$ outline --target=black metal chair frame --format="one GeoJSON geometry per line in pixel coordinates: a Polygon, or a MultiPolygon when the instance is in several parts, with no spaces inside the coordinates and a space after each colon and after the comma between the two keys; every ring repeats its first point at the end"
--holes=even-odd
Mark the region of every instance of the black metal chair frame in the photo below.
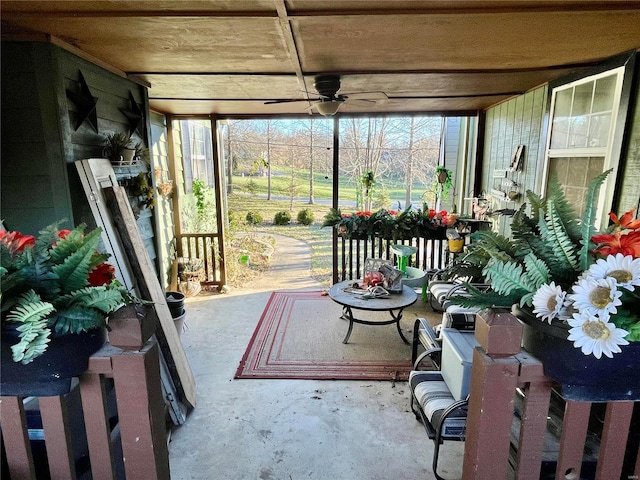
{"type": "Polygon", "coordinates": [[[434,450],[432,462],[432,470],[437,480],[447,480],[440,476],[437,471],[440,450],[440,446],[447,440],[458,441],[464,441],[466,437],[466,426],[462,435],[443,435],[444,422],[455,413],[463,410],[465,421],[468,407],[469,395],[463,400],[456,401],[444,410],[435,425],[431,423],[422,409],[414,393],[414,389],[411,389],[411,408],[417,420],[423,423],[426,432],[428,436],[434,443],[434,450]]]}

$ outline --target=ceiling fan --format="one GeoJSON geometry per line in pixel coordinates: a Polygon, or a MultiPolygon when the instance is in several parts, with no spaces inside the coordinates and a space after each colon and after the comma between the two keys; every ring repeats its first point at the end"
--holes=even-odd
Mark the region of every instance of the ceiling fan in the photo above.
{"type": "Polygon", "coordinates": [[[357,103],[363,106],[369,106],[372,104],[388,100],[388,96],[383,92],[379,91],[365,92],[358,92],[337,94],[341,87],[340,76],[336,75],[321,75],[314,77],[313,85],[320,98],[316,99],[283,99],[268,101],[264,104],[288,103],[293,102],[311,102],[311,106],[307,109],[314,109],[323,116],[331,116],[335,114],[344,103],[355,104],[357,103]]]}

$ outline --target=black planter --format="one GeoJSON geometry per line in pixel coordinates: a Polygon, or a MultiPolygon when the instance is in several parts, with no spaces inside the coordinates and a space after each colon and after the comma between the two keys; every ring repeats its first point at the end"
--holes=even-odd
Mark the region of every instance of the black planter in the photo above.
{"type": "Polygon", "coordinates": [[[10,323],[2,327],[0,374],[0,396],[55,396],[70,392],[72,378],[81,374],[88,368],[89,357],[104,345],[107,339],[106,329],[102,328],[76,334],[71,334],[58,336],[52,335],[46,351],[30,363],[25,365],[13,361],[12,357],[11,346],[19,341],[17,325],[10,323]]]}
{"type": "Polygon", "coordinates": [[[602,356],[599,360],[592,355],[585,355],[567,339],[570,327],[561,322],[554,321],[551,325],[535,317],[532,313],[513,306],[514,313],[523,324],[523,347],[542,362],[545,375],[561,384],[561,393],[564,398],[570,400],[596,402],[619,401],[640,401],[640,342],[633,342],[621,348],[622,352],[609,357],[602,356]]]}
{"type": "Polygon", "coordinates": [[[166,295],[167,304],[169,308],[172,318],[175,319],[183,315],[184,313],[184,309],[185,295],[179,292],[171,291],[167,291],[165,295],[166,295]]]}

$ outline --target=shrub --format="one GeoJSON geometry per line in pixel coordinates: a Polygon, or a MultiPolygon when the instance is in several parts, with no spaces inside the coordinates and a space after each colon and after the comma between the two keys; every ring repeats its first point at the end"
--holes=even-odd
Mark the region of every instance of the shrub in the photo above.
{"type": "Polygon", "coordinates": [[[250,179],[246,185],[246,191],[252,195],[256,195],[259,189],[259,187],[257,183],[252,179],[250,179]]]}
{"type": "Polygon", "coordinates": [[[274,217],[274,221],[275,225],[288,225],[291,221],[291,214],[287,211],[281,211],[276,213],[274,217]]]}
{"type": "Polygon", "coordinates": [[[247,223],[252,225],[261,224],[263,221],[262,215],[259,212],[249,211],[246,216],[245,218],[247,223]]]}
{"type": "Polygon", "coordinates": [[[299,224],[306,225],[311,225],[314,221],[314,215],[313,213],[310,209],[306,208],[298,212],[297,217],[297,221],[299,224]]]}

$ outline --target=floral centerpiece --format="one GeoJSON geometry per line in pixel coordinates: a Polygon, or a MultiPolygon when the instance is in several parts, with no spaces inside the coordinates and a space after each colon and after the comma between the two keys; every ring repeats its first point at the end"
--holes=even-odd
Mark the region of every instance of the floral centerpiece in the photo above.
{"type": "Polygon", "coordinates": [[[27,364],[43,354],[47,349],[52,337],[73,334],[107,326],[107,316],[124,304],[135,300],[114,277],[114,268],[105,262],[109,256],[97,252],[101,230],[97,229],[85,234],[85,224],[70,230],[58,228],[62,221],[44,228],[37,237],[16,232],[0,231],[0,247],[1,315],[3,327],[13,325],[19,333],[19,341],[11,346],[13,361],[27,364]]]}
{"type": "Polygon", "coordinates": [[[396,240],[404,240],[416,237],[435,238],[444,238],[444,230],[455,225],[457,221],[457,215],[444,210],[438,211],[431,209],[425,204],[423,209],[414,209],[411,205],[402,211],[395,210],[381,209],[375,212],[363,211],[352,213],[342,213],[340,209],[331,209],[326,216],[322,226],[325,227],[330,226],[335,228],[340,236],[348,239],[352,238],[356,239],[368,237],[374,235],[382,238],[396,240]]]}
{"type": "Polygon", "coordinates": [[[530,310],[541,322],[563,322],[569,329],[568,340],[585,355],[593,355],[597,360],[604,356],[611,358],[621,351],[621,346],[640,341],[640,220],[633,220],[633,210],[620,216],[610,213],[612,225],[604,232],[597,232],[594,225],[596,212],[595,203],[597,191],[609,172],[605,172],[592,181],[588,189],[585,212],[579,221],[557,182],[551,181],[548,198],[541,198],[531,192],[527,193],[531,206],[531,214],[526,214],[524,205],[514,216],[511,228],[513,237],[509,239],[491,232],[481,232],[475,235],[469,253],[460,262],[483,263],[483,274],[492,289],[481,292],[470,286],[471,293],[468,297],[458,296],[452,300],[460,305],[485,307],[518,305],[521,309],[530,310]]]}

